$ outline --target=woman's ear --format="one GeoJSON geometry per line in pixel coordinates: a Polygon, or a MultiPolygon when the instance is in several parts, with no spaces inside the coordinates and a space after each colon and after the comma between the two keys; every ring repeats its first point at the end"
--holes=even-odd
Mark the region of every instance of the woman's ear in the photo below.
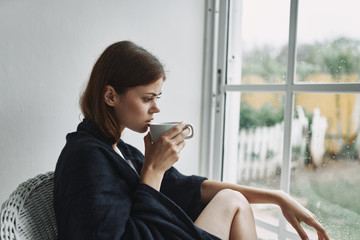
{"type": "Polygon", "coordinates": [[[105,90],[104,99],[105,103],[110,106],[114,106],[115,104],[116,92],[112,86],[108,85],[107,85],[105,90]]]}

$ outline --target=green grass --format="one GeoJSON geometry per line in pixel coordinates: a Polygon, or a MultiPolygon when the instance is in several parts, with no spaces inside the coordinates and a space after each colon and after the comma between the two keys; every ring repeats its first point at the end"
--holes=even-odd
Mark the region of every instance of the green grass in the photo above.
{"type": "Polygon", "coordinates": [[[359,164],[339,162],[336,162],[325,168],[320,169],[316,171],[307,171],[305,170],[294,173],[292,179],[291,194],[303,202],[305,206],[314,213],[327,230],[332,239],[360,240],[360,179],[359,172],[360,168],[359,164]]]}
{"type": "MultiPolygon", "coordinates": [[[[312,212],[313,212],[326,229],[331,239],[336,240],[360,240],[360,162],[351,160],[345,161],[338,160],[330,162],[324,167],[318,168],[316,171],[304,168],[292,172],[291,177],[291,182],[290,191],[291,195],[312,212]]],[[[279,176],[275,176],[268,179],[254,180],[243,184],[247,185],[275,189],[280,187],[280,180],[279,176]]],[[[308,227],[304,224],[301,224],[309,231],[315,231],[308,227]]],[[[274,214],[268,208],[265,214],[274,214]]],[[[276,214],[272,217],[276,218],[276,214]]]]}

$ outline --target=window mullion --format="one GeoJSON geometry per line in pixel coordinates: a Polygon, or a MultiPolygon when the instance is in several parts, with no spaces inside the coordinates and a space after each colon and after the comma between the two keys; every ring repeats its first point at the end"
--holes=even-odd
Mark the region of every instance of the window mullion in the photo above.
{"type": "Polygon", "coordinates": [[[285,106],[284,123],[284,134],[283,157],[283,165],[281,180],[281,184],[280,186],[283,191],[289,192],[289,177],[291,153],[290,149],[291,145],[291,126],[293,110],[293,95],[294,83],[296,67],[296,44],[297,12],[298,0],[292,0],[291,3],[290,28],[289,37],[289,48],[287,73],[286,94],[285,106]]]}
{"type": "Polygon", "coordinates": [[[217,180],[222,180],[223,166],[224,130],[225,99],[225,94],[224,87],[226,82],[227,68],[228,34],[228,27],[229,1],[215,1],[218,2],[218,5],[219,18],[218,23],[218,53],[216,69],[216,73],[217,75],[215,80],[216,82],[216,90],[215,95],[216,99],[215,112],[215,126],[214,130],[213,161],[213,170],[211,175],[212,179],[217,180]]]}
{"type": "Polygon", "coordinates": [[[223,131],[225,95],[224,89],[226,74],[226,69],[228,22],[228,1],[212,0],[207,0],[207,26],[206,33],[207,41],[206,45],[205,70],[204,87],[206,88],[203,99],[203,120],[204,124],[202,130],[202,138],[201,167],[201,173],[211,179],[217,180],[221,180],[223,159],[223,131]]]}
{"type": "MultiPolygon", "coordinates": [[[[291,0],[290,11],[289,37],[288,50],[288,64],[287,68],[286,97],[285,103],[284,126],[283,158],[282,165],[280,188],[285,192],[289,193],[290,187],[290,181],[291,159],[291,140],[292,118],[293,114],[294,94],[293,89],[296,71],[296,49],[297,29],[298,7],[298,0],[291,0]]],[[[286,225],[286,220],[281,214],[279,225],[279,239],[285,239],[286,225]]]]}
{"type": "Polygon", "coordinates": [[[306,84],[297,84],[293,85],[293,92],[312,93],[358,93],[360,90],[360,84],[358,83],[323,83],[319,84],[313,83],[310,83],[306,84]]]}
{"type": "Polygon", "coordinates": [[[210,147],[214,145],[214,136],[215,116],[216,94],[216,69],[218,54],[218,24],[219,18],[218,1],[214,0],[207,0],[206,13],[206,29],[205,42],[204,75],[203,88],[204,90],[202,104],[202,124],[200,168],[200,174],[212,178],[213,160],[213,153],[210,147]]]}
{"type": "Polygon", "coordinates": [[[241,85],[226,85],[225,87],[225,91],[230,92],[234,91],[239,92],[285,92],[287,86],[284,84],[246,84],[241,85]]]}
{"type": "MultiPolygon", "coordinates": [[[[357,94],[360,90],[360,83],[320,83],[322,84],[316,83],[302,83],[300,84],[292,84],[291,87],[293,93],[299,92],[304,93],[339,93],[337,94],[346,93],[353,93],[357,94]]],[[[224,90],[227,92],[282,92],[286,92],[288,88],[288,84],[251,84],[241,85],[229,84],[231,85],[226,85],[224,90]]]]}

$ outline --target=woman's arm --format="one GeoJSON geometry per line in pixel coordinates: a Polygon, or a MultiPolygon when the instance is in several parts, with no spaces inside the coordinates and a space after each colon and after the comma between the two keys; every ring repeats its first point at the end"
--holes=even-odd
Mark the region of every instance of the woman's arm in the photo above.
{"type": "Polygon", "coordinates": [[[278,190],[268,190],[250,187],[240,185],[221,182],[206,180],[201,184],[201,199],[202,203],[207,204],[220,190],[225,189],[230,189],[235,190],[243,194],[249,202],[250,204],[257,203],[268,203],[275,204],[279,205],[282,193],[282,191],[278,190]]]}
{"type": "Polygon", "coordinates": [[[278,205],[281,209],[284,216],[287,220],[295,229],[298,233],[302,239],[308,239],[307,235],[303,228],[301,227],[300,223],[303,222],[312,227],[316,230],[318,235],[319,239],[324,239],[328,240],[329,238],[325,229],[318,221],[315,216],[315,215],[301,205],[294,199],[291,196],[280,190],[268,190],[221,182],[206,180],[201,184],[201,199],[202,203],[207,204],[220,190],[225,189],[231,189],[239,192],[244,195],[248,202],[252,204],[257,203],[267,203],[274,204],[278,205]]]}

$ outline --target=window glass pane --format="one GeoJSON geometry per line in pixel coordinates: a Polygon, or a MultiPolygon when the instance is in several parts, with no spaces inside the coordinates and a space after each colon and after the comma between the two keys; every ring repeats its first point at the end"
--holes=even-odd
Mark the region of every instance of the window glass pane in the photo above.
{"type": "Polygon", "coordinates": [[[359,137],[360,123],[360,94],[320,94],[298,93],[295,97],[295,116],[293,120],[293,130],[292,161],[293,165],[290,191],[302,204],[314,213],[327,230],[332,239],[357,239],[360,235],[360,187],[360,168],[359,157],[360,141],[359,137]]]}
{"type": "MultiPolygon", "coordinates": [[[[287,59],[287,48],[289,24],[289,17],[290,1],[286,0],[268,1],[270,0],[243,0],[242,10],[233,14],[241,14],[241,26],[233,25],[238,28],[233,30],[233,32],[239,30],[238,35],[241,29],[241,42],[230,42],[230,49],[232,49],[232,45],[241,45],[241,73],[242,77],[241,84],[284,83],[286,79],[287,59]]],[[[229,77],[228,84],[239,84],[239,79],[229,77]]],[[[231,56],[230,61],[236,61],[235,56],[231,56]]]]}
{"type": "MultiPolygon", "coordinates": [[[[283,93],[250,93],[228,92],[226,98],[229,107],[236,99],[240,100],[238,108],[227,109],[226,114],[226,119],[240,119],[236,122],[230,122],[226,120],[224,152],[224,178],[227,182],[228,175],[235,175],[235,179],[236,183],[270,189],[280,189],[280,178],[283,148],[283,139],[284,131],[283,127],[284,113],[284,102],[285,98],[283,93]]],[[[255,217],[270,224],[277,226],[279,221],[279,208],[274,205],[266,204],[254,204],[253,206],[255,217]]],[[[268,237],[265,230],[259,228],[259,237],[268,237]]]]}
{"type": "Polygon", "coordinates": [[[360,8],[360,2],[356,0],[315,0],[303,0],[299,1],[297,59],[297,72],[296,81],[300,82],[317,83],[359,82],[360,64],[360,31],[355,30],[360,26],[360,21],[358,9],[360,8]]]}
{"type": "MultiPolygon", "coordinates": [[[[234,56],[230,56],[230,65],[232,61],[236,62],[237,54],[241,54],[241,73],[242,77],[241,84],[284,83],[286,79],[287,57],[287,45],[289,30],[290,1],[286,0],[268,1],[270,0],[243,0],[239,11],[234,12],[233,14],[240,14],[241,24],[234,24],[232,34],[241,34],[239,38],[241,42],[230,42],[230,50],[233,45],[241,46],[240,53],[230,53],[234,56]],[[233,33],[238,30],[240,32],[233,33]]],[[[228,84],[240,84],[240,79],[229,77],[228,84]]],[[[233,48],[239,49],[237,46],[233,48]]]]}

